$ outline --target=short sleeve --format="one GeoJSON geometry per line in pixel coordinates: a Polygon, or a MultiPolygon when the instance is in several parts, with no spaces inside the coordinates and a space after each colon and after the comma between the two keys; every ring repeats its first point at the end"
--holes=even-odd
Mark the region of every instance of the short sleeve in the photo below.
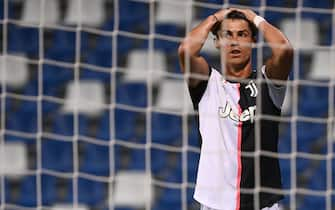
{"type": "MultiPolygon", "coordinates": [[[[203,80],[195,87],[190,87],[189,85],[189,91],[193,105],[194,109],[197,110],[198,110],[198,105],[200,102],[202,97],[206,90],[208,82],[208,80],[203,80]]],[[[212,69],[209,65],[209,78],[211,75],[212,69]]]]}

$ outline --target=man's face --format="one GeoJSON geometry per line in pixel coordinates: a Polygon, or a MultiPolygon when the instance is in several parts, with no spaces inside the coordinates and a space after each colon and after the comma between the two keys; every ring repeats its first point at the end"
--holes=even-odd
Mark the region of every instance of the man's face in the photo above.
{"type": "Polygon", "coordinates": [[[221,28],[218,32],[219,39],[218,40],[218,46],[221,50],[221,55],[226,63],[227,64],[237,69],[243,68],[250,60],[251,56],[252,48],[252,44],[254,41],[252,34],[247,21],[239,19],[226,19],[221,23],[221,28]]]}

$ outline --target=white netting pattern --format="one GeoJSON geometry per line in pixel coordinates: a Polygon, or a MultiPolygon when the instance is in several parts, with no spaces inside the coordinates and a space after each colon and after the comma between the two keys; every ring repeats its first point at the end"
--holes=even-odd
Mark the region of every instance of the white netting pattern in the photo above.
{"type": "MultiPolygon", "coordinates": [[[[335,0],[190,0],[186,1],[164,0],[0,0],[1,43],[0,76],[1,80],[0,209],[124,209],[186,210],[199,209],[198,204],[192,199],[200,149],[196,121],[197,113],[193,112],[185,81],[190,74],[181,75],[177,54],[178,44],[188,31],[197,23],[220,8],[237,6],[251,8],[283,31],[292,43],[295,49],[293,70],[288,83],[288,91],[283,109],[283,117],[263,116],[258,117],[281,122],[279,150],[277,154],[257,150],[252,156],[266,155],[280,158],[284,189],[261,189],[266,191],[283,193],[286,197],[281,203],[282,209],[325,209],[330,210],[335,208],[335,179],[334,152],[335,126],[334,113],[335,93],[335,0]]],[[[209,37],[202,53],[212,65],[220,67],[220,58],[209,37]]],[[[261,40],[254,49],[253,68],[259,67],[269,54],[261,40]]],[[[261,191],[256,169],[256,187],[253,192],[261,191]]]]}

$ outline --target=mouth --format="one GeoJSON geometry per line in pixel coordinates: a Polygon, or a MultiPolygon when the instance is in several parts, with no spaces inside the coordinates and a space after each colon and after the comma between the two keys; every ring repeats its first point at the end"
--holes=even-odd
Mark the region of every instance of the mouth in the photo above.
{"type": "Polygon", "coordinates": [[[233,57],[237,57],[241,55],[241,51],[237,49],[235,49],[230,52],[230,53],[232,56],[233,57]]]}

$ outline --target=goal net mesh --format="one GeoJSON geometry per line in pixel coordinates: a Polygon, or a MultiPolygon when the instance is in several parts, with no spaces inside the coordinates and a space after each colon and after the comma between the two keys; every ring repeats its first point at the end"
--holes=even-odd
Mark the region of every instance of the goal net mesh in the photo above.
{"type": "MultiPolygon", "coordinates": [[[[335,50],[335,0],[187,0],[183,1],[169,0],[0,0],[1,45],[0,66],[1,95],[0,166],[0,210],[15,209],[103,209],[130,210],[134,209],[159,210],[199,210],[199,205],[193,198],[201,143],[199,137],[197,118],[198,113],[193,110],[186,82],[191,74],[182,74],[178,60],[178,45],[184,36],[198,23],[221,8],[234,7],[250,8],[284,32],[294,47],[294,61],[287,85],[287,92],[282,111],[282,117],[255,115],[259,119],[266,118],[280,122],[279,154],[268,154],[256,149],[255,156],[266,155],[279,157],[284,189],[268,189],[284,195],[285,199],[280,202],[281,209],[324,209],[328,210],[335,209],[335,177],[334,154],[335,124],[334,120],[335,50]]],[[[260,35],[253,51],[252,63],[254,69],[259,69],[271,53],[260,35]]],[[[220,69],[220,57],[210,33],[201,53],[213,67],[220,69]]],[[[256,174],[255,194],[261,190],[256,174]]]]}

